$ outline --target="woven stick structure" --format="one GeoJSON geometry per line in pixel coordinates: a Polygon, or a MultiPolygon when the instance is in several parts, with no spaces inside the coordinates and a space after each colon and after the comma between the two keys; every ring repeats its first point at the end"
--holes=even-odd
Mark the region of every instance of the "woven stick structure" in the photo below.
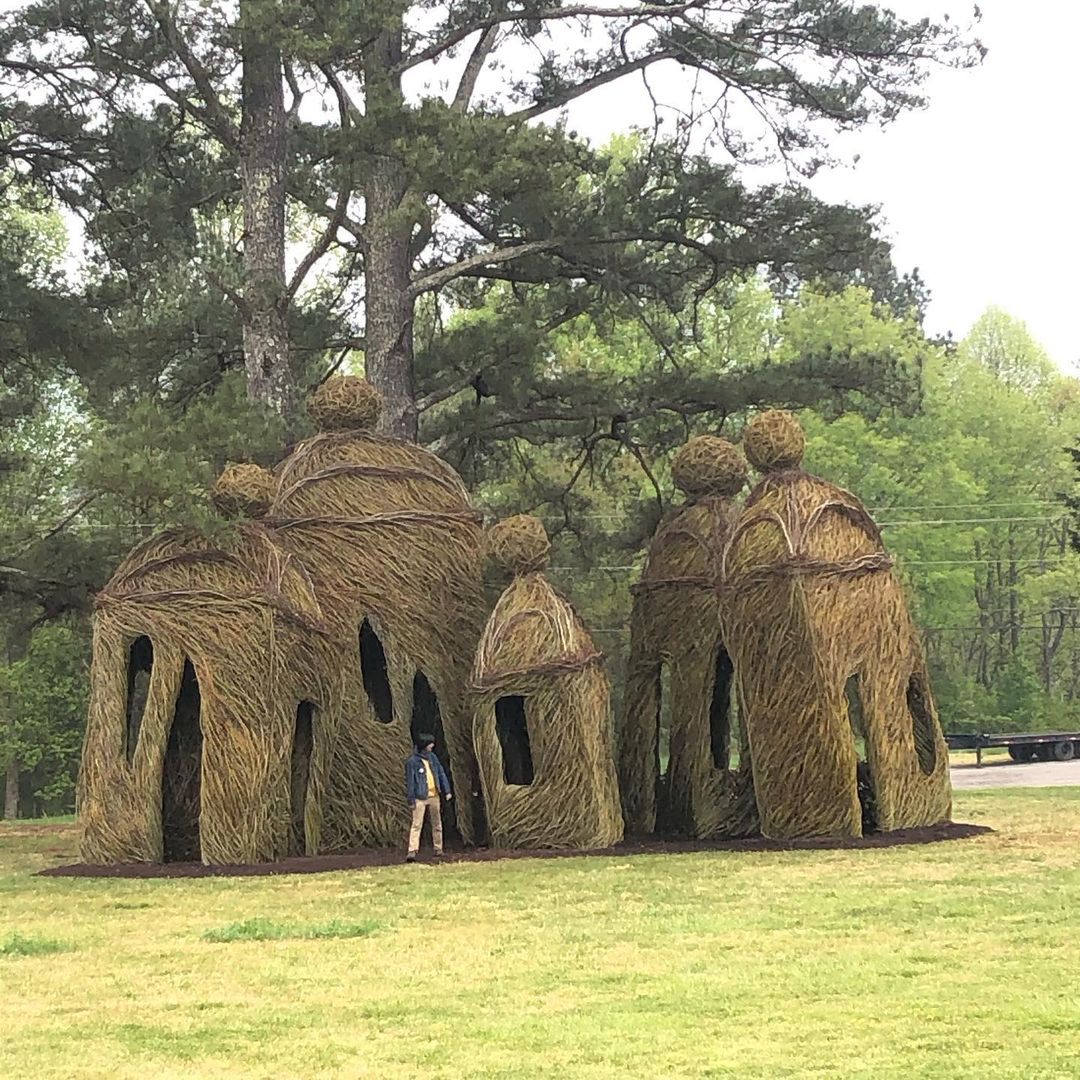
{"type": "Polygon", "coordinates": [[[747,466],[741,451],[725,440],[706,435],[689,441],[674,458],[673,477],[688,499],[661,523],[652,540],[641,581],[633,587],[630,647],[619,737],[619,777],[627,832],[646,835],[658,830],[702,838],[753,835],[757,825],[748,750],[744,737],[738,749],[738,766],[732,769],[733,667],[721,630],[720,575],[723,551],[737,513],[732,497],[746,484],[747,466]],[[661,717],[662,671],[666,664],[670,689],[670,740],[667,773],[662,779],[659,744],[661,717]]]}
{"type": "Polygon", "coordinates": [[[752,420],[743,437],[748,459],[766,475],[749,497],[727,543],[722,571],[726,600],[722,607],[725,631],[738,677],[743,720],[750,742],[755,794],[763,835],[777,840],[813,836],[860,836],[865,826],[885,831],[948,821],[952,809],[948,758],[917,634],[876,525],[854,495],[800,470],[804,433],[792,415],[772,410],[752,420]],[[854,735],[865,739],[866,763],[860,768],[854,735]]]}
{"type": "Polygon", "coordinates": [[[339,648],[336,670],[344,688],[333,763],[325,800],[323,851],[344,851],[359,845],[394,845],[404,838],[408,820],[402,769],[416,731],[433,731],[457,794],[447,823],[465,842],[482,841],[484,830],[478,773],[470,736],[471,717],[466,696],[471,663],[484,621],[481,569],[482,517],[473,510],[461,479],[450,466],[418,446],[366,430],[378,417],[378,397],[366,381],[344,376],[327,381],[314,396],[309,409],[323,431],[299,445],[278,470],[278,485],[270,517],[282,544],[301,558],[309,571],[322,613],[339,648]]]}
{"type": "Polygon", "coordinates": [[[489,617],[477,651],[472,679],[475,695],[474,736],[493,844],[497,847],[584,849],[610,846],[622,838],[623,830],[613,752],[609,685],[603,669],[603,659],[577,613],[544,577],[549,545],[543,526],[536,518],[521,516],[502,521],[488,532],[488,551],[514,575],[489,617]]]}
{"type": "Polygon", "coordinates": [[[246,863],[317,851],[320,845],[322,807],[341,696],[328,629],[303,567],[279,548],[266,528],[249,522],[222,543],[185,531],[164,532],[132,550],[97,599],[94,624],[92,688],[77,796],[84,860],[95,863],[200,859],[206,863],[246,863]]]}

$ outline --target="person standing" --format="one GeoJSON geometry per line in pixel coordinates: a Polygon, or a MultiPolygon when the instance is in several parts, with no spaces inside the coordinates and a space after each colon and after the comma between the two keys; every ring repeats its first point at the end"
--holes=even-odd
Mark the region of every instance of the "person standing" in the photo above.
{"type": "Polygon", "coordinates": [[[430,815],[435,858],[441,857],[443,853],[443,837],[440,792],[449,802],[453,797],[448,777],[434,750],[435,737],[427,733],[420,733],[415,740],[416,750],[405,762],[406,797],[412,813],[411,825],[408,840],[407,862],[416,862],[425,814],[430,815]]]}

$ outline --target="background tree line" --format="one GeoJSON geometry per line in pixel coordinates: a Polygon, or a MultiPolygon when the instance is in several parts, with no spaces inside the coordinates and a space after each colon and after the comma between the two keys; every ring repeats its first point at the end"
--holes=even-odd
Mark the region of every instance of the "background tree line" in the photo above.
{"type": "Polygon", "coordinates": [[[305,393],[335,370],[365,370],[387,401],[385,429],[426,443],[458,467],[491,513],[535,509],[556,537],[558,571],[619,666],[632,567],[672,492],[666,465],[675,446],[700,430],[736,434],[749,410],[772,403],[802,408],[811,434],[810,466],[856,489],[889,525],[929,633],[944,709],[965,724],[1006,713],[1018,724],[1064,715],[1075,694],[1070,541],[1060,498],[1071,488],[1072,386],[1007,317],[992,313],[959,347],[928,341],[919,324],[926,293],[917,276],[897,272],[874,208],[823,203],[806,186],[838,131],[887,121],[922,104],[921,85],[933,65],[971,66],[984,52],[969,28],[837,0],[700,0],[671,4],[410,3],[405,0],[242,0],[219,6],[181,0],[53,0],[26,4],[0,18],[0,416],[0,726],[8,813],[69,806],[84,704],[91,599],[124,551],[154,528],[181,521],[221,529],[204,493],[226,460],[273,462],[306,430],[305,393]],[[645,79],[647,106],[600,146],[570,126],[575,102],[645,79]],[[773,164],[772,182],[751,184],[749,169],[773,164]]]}

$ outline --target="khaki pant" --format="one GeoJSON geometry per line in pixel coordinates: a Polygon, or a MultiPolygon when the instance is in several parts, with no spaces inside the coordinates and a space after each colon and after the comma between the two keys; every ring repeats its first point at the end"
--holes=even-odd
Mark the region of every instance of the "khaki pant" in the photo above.
{"type": "Polygon", "coordinates": [[[441,813],[441,805],[439,795],[427,799],[415,801],[412,812],[412,819],[408,843],[408,850],[410,854],[415,854],[419,849],[421,833],[426,812],[430,814],[434,851],[441,853],[443,848],[443,837],[441,813]]]}

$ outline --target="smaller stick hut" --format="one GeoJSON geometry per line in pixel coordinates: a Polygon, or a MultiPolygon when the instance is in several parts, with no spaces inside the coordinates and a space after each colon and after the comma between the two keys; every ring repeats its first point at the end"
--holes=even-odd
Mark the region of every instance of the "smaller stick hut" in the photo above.
{"type": "Polygon", "coordinates": [[[726,586],[725,631],[735,663],[751,750],[755,793],[763,834],[776,840],[812,836],[848,836],[935,824],[950,819],[951,799],[947,754],[917,633],[877,527],[857,497],[800,469],[806,437],[796,419],[788,412],[772,410],[755,417],[743,435],[747,458],[765,475],[749,497],[726,548],[723,573],[726,586]]]}
{"type": "MultiPolygon", "coordinates": [[[[218,540],[180,529],[162,533],[134,549],[98,596],[95,609],[91,694],[78,789],[83,858],[94,863],[186,861],[223,864],[256,862],[318,851],[322,809],[340,689],[334,681],[328,632],[304,568],[276,545],[270,531],[251,521],[218,540]]],[[[273,477],[253,465],[228,469],[216,486],[215,501],[226,510],[264,511],[273,477]]]]}
{"type": "Polygon", "coordinates": [[[691,439],[674,457],[672,477],[687,499],[661,522],[651,543],[641,581],[633,587],[630,648],[619,738],[620,786],[627,832],[646,834],[658,829],[699,838],[752,835],[757,825],[746,739],[733,749],[733,726],[736,716],[733,664],[721,632],[720,574],[723,551],[738,512],[732,498],[744,487],[748,469],[742,452],[726,440],[711,435],[691,439]],[[664,721],[671,727],[666,775],[661,775],[660,732],[664,721]]]}
{"type": "Polygon", "coordinates": [[[496,604],[480,640],[472,675],[475,694],[474,736],[493,843],[496,847],[587,849],[610,846],[621,839],[623,831],[613,753],[609,687],[600,654],[571,604],[554,590],[545,577],[550,545],[542,523],[532,516],[514,516],[494,526],[487,535],[489,555],[515,576],[496,604]]]}
{"type": "Polygon", "coordinates": [[[372,432],[381,410],[377,392],[362,378],[340,377],[329,380],[314,393],[308,409],[321,432],[299,444],[279,469],[271,520],[280,539],[309,569],[322,612],[340,646],[335,663],[345,689],[325,809],[324,848],[330,851],[352,850],[356,845],[395,845],[406,835],[408,819],[401,769],[418,731],[434,732],[437,751],[450,772],[456,795],[443,820],[449,840],[468,843],[483,840],[484,826],[467,695],[470,668],[485,616],[481,570],[482,516],[472,508],[464,484],[453,468],[423,447],[372,432]]]}

